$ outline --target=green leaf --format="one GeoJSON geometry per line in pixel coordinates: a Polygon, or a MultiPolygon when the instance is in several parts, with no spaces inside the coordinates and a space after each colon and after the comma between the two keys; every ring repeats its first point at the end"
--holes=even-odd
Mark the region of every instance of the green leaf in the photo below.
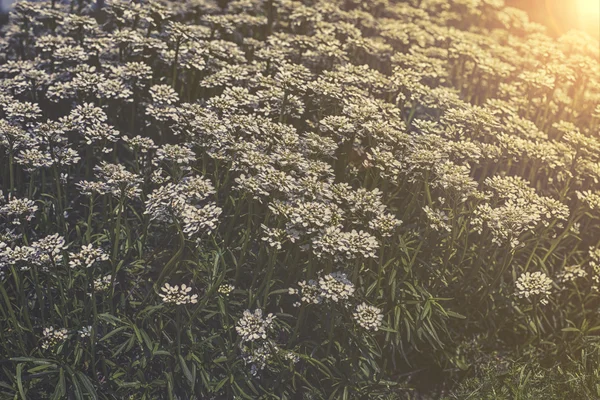
{"type": "Polygon", "coordinates": [[[110,323],[114,325],[121,325],[126,324],[118,318],[110,314],[106,313],[101,313],[103,314],[98,314],[98,318],[99,318],[110,323]]]}
{"type": "Polygon", "coordinates": [[[566,332],[582,332],[577,328],[572,327],[568,327],[566,328],[562,328],[561,331],[566,332]]]}
{"type": "Polygon", "coordinates": [[[64,370],[63,368],[60,368],[59,373],[59,380],[52,397],[52,400],[59,400],[63,399],[66,394],[66,386],[64,370]]]}
{"type": "Polygon", "coordinates": [[[123,326],[118,328],[117,328],[109,332],[98,341],[102,341],[100,342],[107,340],[113,336],[127,329],[129,327],[125,326],[123,326]]]}
{"type": "Polygon", "coordinates": [[[445,310],[446,314],[451,317],[461,319],[466,319],[467,317],[461,314],[457,313],[453,311],[447,310],[445,310]]]}
{"type": "Polygon", "coordinates": [[[194,382],[193,376],[187,365],[185,361],[181,355],[179,355],[178,358],[184,374],[185,376],[192,385],[194,382]]]}
{"type": "Polygon", "coordinates": [[[40,365],[55,365],[53,361],[49,359],[45,359],[30,357],[14,357],[9,359],[12,361],[21,362],[31,362],[40,365]]]}
{"type": "Polygon", "coordinates": [[[21,400],[26,400],[26,397],[23,385],[22,376],[22,372],[25,365],[24,363],[21,363],[17,365],[16,372],[17,384],[20,396],[21,395],[21,400]]]}
{"type": "Polygon", "coordinates": [[[83,385],[86,390],[86,393],[90,395],[93,400],[97,400],[98,398],[96,392],[96,391],[91,380],[83,372],[79,371],[76,374],[79,380],[83,385]]]}

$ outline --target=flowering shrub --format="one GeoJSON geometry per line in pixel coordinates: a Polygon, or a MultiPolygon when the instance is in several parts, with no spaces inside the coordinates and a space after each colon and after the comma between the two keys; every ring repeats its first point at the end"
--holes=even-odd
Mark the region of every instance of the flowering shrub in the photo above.
{"type": "Polygon", "coordinates": [[[105,0],[102,8],[92,0],[16,1],[0,42],[0,398],[59,399],[315,399],[463,398],[501,393],[510,399],[527,392],[534,398],[598,398],[598,354],[600,258],[600,70],[598,42],[578,31],[555,38],[502,0],[139,0],[105,0]],[[535,381],[532,392],[521,387],[535,381]]]}

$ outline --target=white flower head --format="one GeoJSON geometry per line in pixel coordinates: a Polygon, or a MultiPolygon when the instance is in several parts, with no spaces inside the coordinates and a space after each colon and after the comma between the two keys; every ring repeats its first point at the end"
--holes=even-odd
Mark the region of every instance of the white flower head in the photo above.
{"type": "Polygon", "coordinates": [[[197,303],[198,299],[198,295],[196,294],[191,295],[192,288],[185,284],[172,286],[166,282],[160,290],[165,293],[160,293],[159,295],[165,303],[178,305],[187,304],[193,304],[197,303]]]}
{"type": "Polygon", "coordinates": [[[353,316],[356,322],[365,329],[369,330],[378,331],[380,326],[382,325],[383,315],[381,309],[373,306],[368,305],[364,302],[357,306],[353,314],[353,316]]]}
{"type": "Polygon", "coordinates": [[[548,300],[552,287],[552,280],[543,273],[538,271],[532,273],[528,272],[523,273],[518,279],[516,283],[516,289],[517,287],[516,295],[520,298],[525,298],[531,301],[538,300],[542,304],[548,304],[548,300]]]}
{"type": "Polygon", "coordinates": [[[272,324],[275,317],[271,312],[264,319],[262,309],[256,309],[253,313],[248,310],[244,311],[242,318],[238,320],[236,328],[237,333],[240,335],[242,342],[248,342],[263,339],[267,339],[267,333],[272,324]]]}
{"type": "Polygon", "coordinates": [[[355,290],[354,284],[348,279],[345,273],[339,272],[334,272],[320,277],[318,282],[322,297],[337,303],[338,302],[350,299],[353,295],[355,290]]]}
{"type": "Polygon", "coordinates": [[[55,328],[51,326],[43,329],[43,337],[41,341],[41,347],[44,349],[48,349],[57,345],[66,340],[68,333],[67,329],[63,328],[59,329],[55,329],[55,328]]]}

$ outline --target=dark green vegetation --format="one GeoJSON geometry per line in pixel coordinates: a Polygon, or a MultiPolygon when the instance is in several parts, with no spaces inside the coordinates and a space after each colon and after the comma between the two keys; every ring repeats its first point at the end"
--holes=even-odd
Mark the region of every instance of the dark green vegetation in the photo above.
{"type": "Polygon", "coordinates": [[[389,399],[428,398],[585,399],[599,397],[600,213],[600,96],[598,43],[575,31],[555,41],[520,11],[504,7],[501,0],[369,0],[110,1],[99,11],[84,0],[63,3],[56,1],[17,3],[0,42],[0,332],[0,399],[389,399]]]}

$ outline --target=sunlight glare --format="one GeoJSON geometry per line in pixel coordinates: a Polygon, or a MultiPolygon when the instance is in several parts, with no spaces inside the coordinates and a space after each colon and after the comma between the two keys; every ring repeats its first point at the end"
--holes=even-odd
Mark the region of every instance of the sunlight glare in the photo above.
{"type": "Polygon", "coordinates": [[[578,12],[582,17],[591,18],[600,18],[600,1],[596,0],[577,0],[577,4],[578,12]]]}
{"type": "Polygon", "coordinates": [[[592,29],[592,33],[599,33],[593,31],[600,30],[600,0],[577,0],[577,11],[580,27],[586,30],[592,29]]]}

